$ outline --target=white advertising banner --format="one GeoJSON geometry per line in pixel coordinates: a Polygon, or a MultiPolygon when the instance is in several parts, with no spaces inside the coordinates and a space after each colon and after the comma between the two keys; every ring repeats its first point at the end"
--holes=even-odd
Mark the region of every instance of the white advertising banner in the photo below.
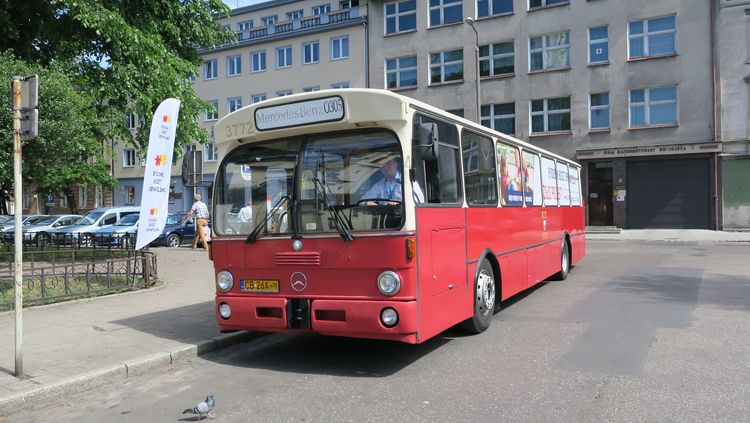
{"type": "Polygon", "coordinates": [[[140,249],[152,242],[162,231],[165,225],[168,212],[168,200],[174,144],[180,103],[180,99],[168,98],[161,103],[154,114],[151,126],[142,192],[137,236],[135,249],[140,249]]]}

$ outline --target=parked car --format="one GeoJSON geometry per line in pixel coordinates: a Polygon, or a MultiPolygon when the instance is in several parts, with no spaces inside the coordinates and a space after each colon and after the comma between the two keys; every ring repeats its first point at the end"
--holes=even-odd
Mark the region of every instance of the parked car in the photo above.
{"type": "Polygon", "coordinates": [[[13,222],[14,216],[12,215],[0,215],[0,225],[3,226],[6,224],[11,223],[13,222]]]}
{"type": "Polygon", "coordinates": [[[65,215],[50,215],[34,223],[22,227],[22,231],[24,235],[25,240],[34,242],[38,245],[47,245],[50,241],[50,237],[49,232],[54,229],[65,227],[71,225],[77,221],[83,216],[79,215],[74,215],[69,214],[65,215]]]}
{"type": "Polygon", "coordinates": [[[86,214],[72,225],[50,231],[53,243],[60,244],[76,243],[87,246],[93,245],[94,233],[103,227],[111,226],[123,217],[132,214],[139,214],[140,207],[131,206],[126,207],[116,207],[100,208],[92,210],[86,214]]]}
{"type": "Polygon", "coordinates": [[[123,217],[111,226],[103,227],[94,233],[97,244],[104,245],[123,246],[130,249],[135,243],[137,233],[139,218],[139,214],[130,214],[123,217]]]}
{"type": "Polygon", "coordinates": [[[160,245],[174,248],[178,247],[184,242],[192,242],[195,236],[195,225],[194,218],[192,215],[184,224],[182,223],[188,212],[182,212],[178,213],[167,215],[166,225],[162,232],[150,245],[160,245]]]}
{"type": "MultiPolygon", "coordinates": [[[[34,224],[43,219],[47,217],[46,215],[27,215],[22,217],[22,221],[21,222],[23,226],[34,224]]],[[[14,220],[14,216],[10,216],[10,220],[6,223],[5,223],[0,227],[0,231],[5,232],[13,233],[15,227],[14,220]]]]}

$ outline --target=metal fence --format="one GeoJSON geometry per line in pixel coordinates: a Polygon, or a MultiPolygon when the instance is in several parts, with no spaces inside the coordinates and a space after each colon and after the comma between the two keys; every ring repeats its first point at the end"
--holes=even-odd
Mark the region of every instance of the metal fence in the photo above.
{"type": "MultiPolygon", "coordinates": [[[[149,251],[137,251],[124,247],[98,246],[83,247],[79,242],[68,244],[52,244],[23,252],[23,287],[24,303],[30,305],[46,303],[67,299],[72,299],[147,288],[155,283],[157,275],[157,263],[155,255],[149,251]]],[[[12,308],[14,303],[14,292],[15,260],[13,252],[0,251],[0,311],[12,308]]]]}
{"type": "MultiPolygon", "coordinates": [[[[68,233],[40,232],[38,233],[22,233],[22,240],[24,247],[35,251],[52,250],[72,249],[119,250],[133,250],[136,238],[134,233],[133,235],[127,234],[121,235],[106,233],[70,232],[68,233]]],[[[0,232],[0,251],[7,252],[13,252],[15,243],[15,234],[11,231],[9,232],[0,232]]]]}

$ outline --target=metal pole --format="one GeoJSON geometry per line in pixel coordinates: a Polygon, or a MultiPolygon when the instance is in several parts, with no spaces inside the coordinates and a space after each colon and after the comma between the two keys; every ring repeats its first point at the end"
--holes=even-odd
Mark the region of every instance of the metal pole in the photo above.
{"type": "Polygon", "coordinates": [[[24,378],[23,365],[22,321],[23,295],[22,229],[21,220],[22,216],[23,196],[22,192],[21,165],[22,150],[21,145],[21,78],[15,76],[12,80],[14,144],[14,224],[15,232],[14,236],[15,250],[15,365],[15,375],[19,378],[24,378]]]}

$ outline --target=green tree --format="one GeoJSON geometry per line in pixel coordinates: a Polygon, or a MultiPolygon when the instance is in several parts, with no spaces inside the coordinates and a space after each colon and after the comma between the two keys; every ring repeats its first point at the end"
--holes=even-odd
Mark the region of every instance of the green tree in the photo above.
{"type": "MultiPolygon", "coordinates": [[[[15,75],[27,75],[36,74],[40,75],[39,138],[23,143],[23,175],[26,180],[35,182],[43,194],[49,191],[66,193],[72,212],[76,205],[69,188],[71,183],[112,186],[115,182],[103,157],[102,143],[99,139],[99,123],[93,107],[95,100],[75,84],[68,75],[70,70],[58,63],[45,68],[16,59],[10,52],[0,53],[0,80],[9,81],[15,75]]],[[[6,199],[13,189],[13,148],[12,119],[9,96],[0,96],[0,108],[8,112],[0,113],[0,204],[4,207],[6,199]]]]}
{"type": "Polygon", "coordinates": [[[223,44],[234,40],[233,32],[220,27],[215,18],[227,14],[230,10],[219,0],[7,0],[0,7],[0,51],[11,50],[21,59],[47,66],[59,61],[76,63],[72,69],[80,87],[93,97],[103,136],[109,139],[131,141],[140,149],[145,149],[152,115],[159,103],[169,97],[179,98],[181,102],[175,149],[178,156],[186,144],[208,142],[208,133],[198,125],[197,116],[212,106],[197,96],[188,78],[198,73],[200,62],[199,49],[223,44]],[[127,128],[125,118],[133,112],[142,124],[134,139],[127,128]]]}

